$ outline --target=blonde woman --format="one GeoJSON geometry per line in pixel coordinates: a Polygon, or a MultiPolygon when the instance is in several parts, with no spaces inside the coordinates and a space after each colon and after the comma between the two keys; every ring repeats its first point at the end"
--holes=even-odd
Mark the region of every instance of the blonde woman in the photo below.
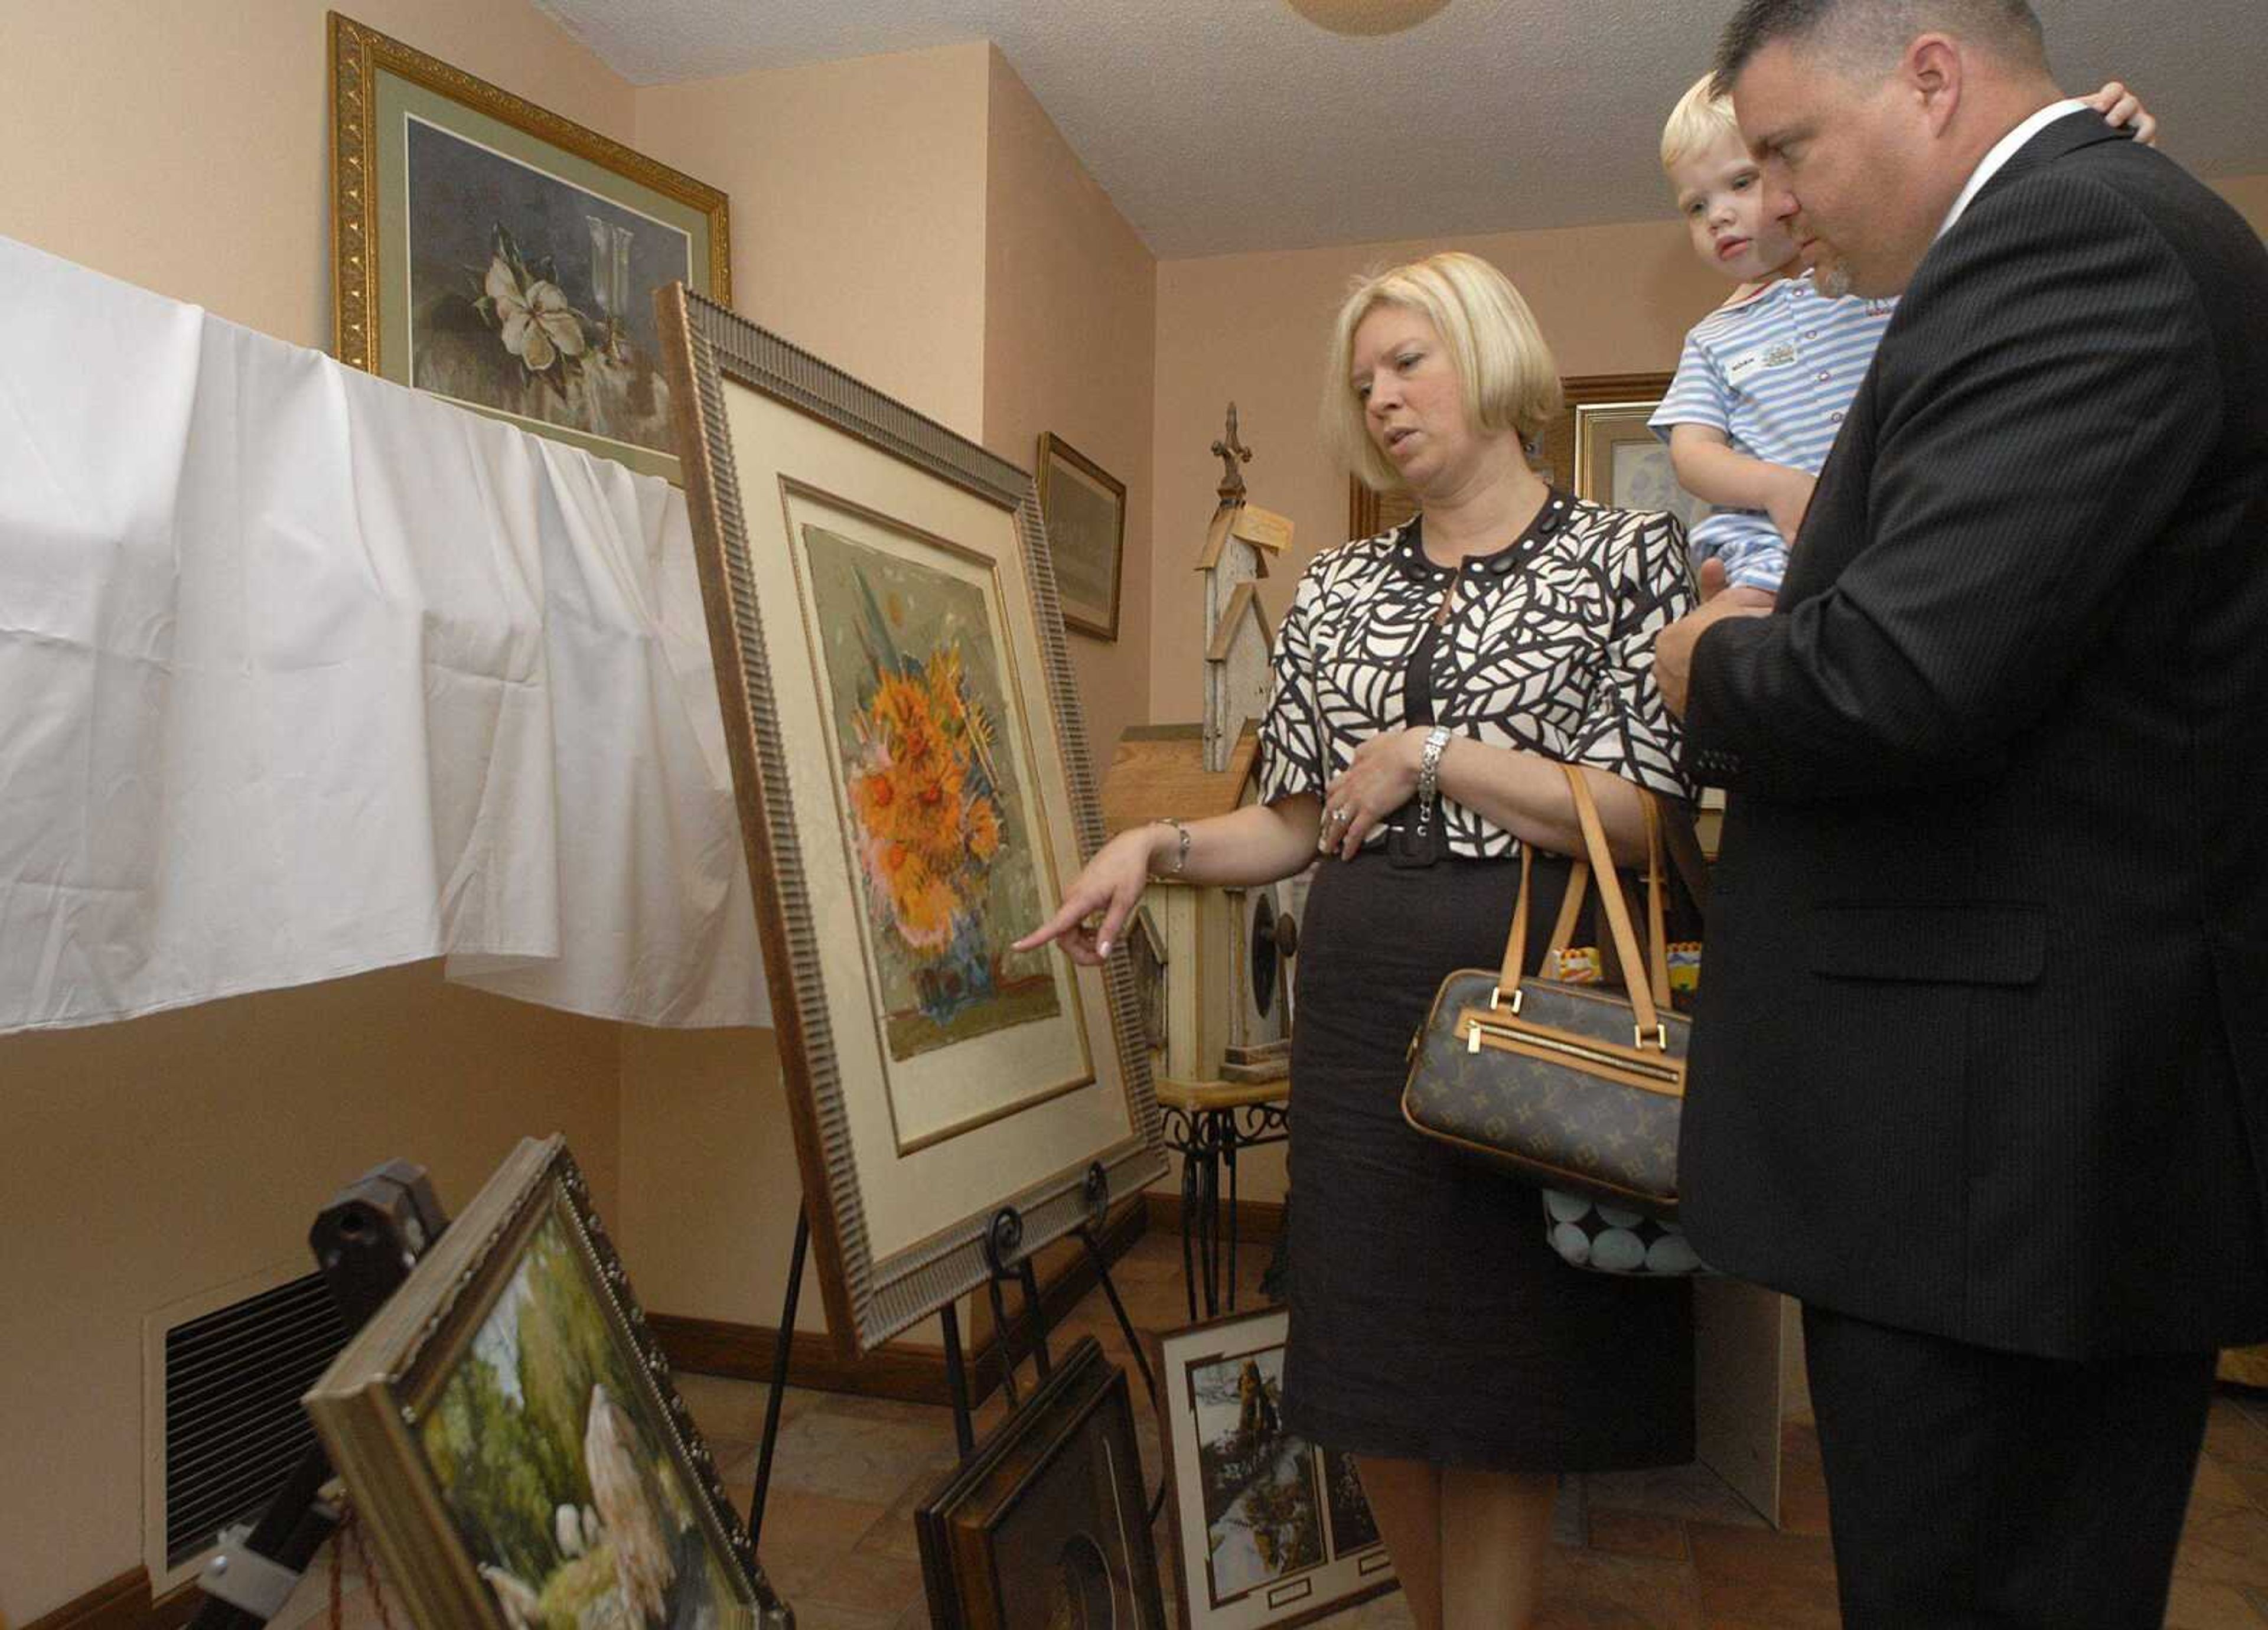
{"type": "Polygon", "coordinates": [[[1557,368],[1523,300],[1500,271],[1475,257],[1450,253],[1367,278],[1344,301],[1330,343],[1326,419],[1341,450],[1373,487],[1406,487],[1422,504],[1421,520],[1326,551],[1307,566],[1277,642],[1274,696],[1262,733],[1260,802],[1230,815],[1122,833],[1094,857],[1054,918],[1020,944],[1058,942],[1082,964],[1106,958],[1150,875],[1246,886],[1292,875],[1322,855],[1303,926],[1291,1095],[1290,1332],[1281,1409],[1285,1428],[1352,1455],[1418,1626],[1528,1623],[1558,1473],[1683,1463],[1692,1453],[1690,1299],[1683,1284],[1627,1282],[1571,1270],[1549,1250],[1535,1191],[1463,1162],[1407,1129],[1398,1111],[1407,1046],[1445,973],[1501,959],[1524,846],[1534,850],[1542,896],[1532,915],[1538,955],[1580,838],[1560,763],[1582,764],[1614,845],[1632,859],[1644,842],[1638,786],[1683,800],[1674,726],[1651,679],[1652,638],[1692,604],[1679,527],[1665,515],[1611,511],[1550,489],[1528,467],[1521,447],[1559,408],[1557,368]]]}

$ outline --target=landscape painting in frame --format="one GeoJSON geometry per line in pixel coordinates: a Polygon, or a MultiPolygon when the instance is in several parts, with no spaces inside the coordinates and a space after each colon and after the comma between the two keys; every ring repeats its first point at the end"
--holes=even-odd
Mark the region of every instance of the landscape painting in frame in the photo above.
{"type": "Polygon", "coordinates": [[[850,848],[860,874],[866,929],[889,1053],[897,1061],[1062,1013],[1053,967],[1045,952],[1013,953],[1009,942],[1045,915],[1019,732],[1009,727],[1008,689],[987,587],[917,560],[870,548],[820,525],[802,527],[815,626],[822,645],[850,848]]]}
{"type": "Polygon", "coordinates": [[[1174,1483],[1178,1590],[1187,1626],[1239,1630],[1298,1624],[1390,1587],[1390,1566],[1351,1457],[1324,1450],[1283,1427],[1280,1413],[1285,1314],[1276,1309],[1197,1326],[1166,1337],[1167,1444],[1174,1483]]]}
{"type": "Polygon", "coordinates": [[[530,1237],[517,1266],[418,1423],[418,1440],[459,1533],[511,1625],[605,1623],[629,1627],[715,1625],[735,1597],[729,1571],[700,1521],[695,1500],[650,1420],[640,1420],[640,1384],[600,1306],[563,1216],[552,1206],[530,1237]]]}
{"type": "Polygon", "coordinates": [[[515,1630],[553,1625],[605,1625],[619,1630],[688,1630],[732,1625],[785,1630],[785,1610],[765,1580],[704,1446],[637,1309],[610,1239],[590,1206],[587,1184],[560,1138],[525,1140],[418,1260],[394,1294],[357,1331],[303,1401],[386,1566],[420,1623],[515,1630]]]}
{"type": "Polygon", "coordinates": [[[1116,638],[1127,492],[1123,483],[1050,431],[1040,437],[1038,482],[1057,581],[1059,608],[1066,627],[1109,641],[1116,638]]]}
{"type": "Polygon", "coordinates": [[[335,13],[328,18],[333,114],[334,348],[339,359],[651,473],[679,478],[671,402],[654,305],[655,291],[676,283],[729,300],[727,201],[723,192],[408,45],[335,13]]]}

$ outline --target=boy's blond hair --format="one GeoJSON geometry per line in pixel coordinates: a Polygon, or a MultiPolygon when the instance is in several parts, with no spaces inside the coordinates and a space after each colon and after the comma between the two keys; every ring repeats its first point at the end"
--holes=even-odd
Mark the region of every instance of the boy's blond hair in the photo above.
{"type": "Polygon", "coordinates": [[[1708,73],[1697,79],[1680,99],[1667,120],[1661,136],[1660,160],[1665,172],[1670,172],[1730,132],[1738,140],[1738,127],[1732,101],[1717,89],[1715,74],[1708,73]]]}
{"type": "Polygon", "coordinates": [[[1557,365],[1526,302],[1499,269],[1472,254],[1448,251],[1358,280],[1340,309],[1332,338],[1325,384],[1324,422],[1326,439],[1366,485],[1381,492],[1402,485],[1400,475],[1373,442],[1366,429],[1364,407],[1351,381],[1354,332],[1373,310],[1388,305],[1424,315],[1440,336],[1461,383],[1467,422],[1476,430],[1514,430],[1524,442],[1533,439],[1559,410],[1562,396],[1557,365]]]}

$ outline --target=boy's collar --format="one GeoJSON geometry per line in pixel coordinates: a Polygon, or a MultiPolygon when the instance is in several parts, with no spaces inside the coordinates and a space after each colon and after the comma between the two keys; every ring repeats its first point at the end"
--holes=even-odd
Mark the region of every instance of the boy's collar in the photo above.
{"type": "Polygon", "coordinates": [[[1764,298],[1783,284],[1810,276],[1809,269],[1790,270],[1797,262],[1791,261],[1788,264],[1778,269],[1758,285],[1743,292],[1737,291],[1719,307],[1719,311],[1731,311],[1743,308],[1764,298]]]}

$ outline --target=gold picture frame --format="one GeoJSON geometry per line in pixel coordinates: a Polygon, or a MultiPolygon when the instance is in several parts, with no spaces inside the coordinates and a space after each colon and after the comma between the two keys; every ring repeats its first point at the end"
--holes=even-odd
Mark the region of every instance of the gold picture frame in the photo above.
{"type": "Polygon", "coordinates": [[[1050,431],[1039,437],[1036,483],[1056,576],[1060,609],[1066,627],[1109,642],[1117,639],[1127,490],[1123,483],[1050,431]]]}
{"type": "MultiPolygon", "coordinates": [[[[1627,373],[1563,379],[1563,408],[1528,448],[1531,466],[1550,486],[1606,503],[1612,486],[1587,486],[1579,446],[1609,446],[1602,438],[1605,424],[1626,423],[1622,417],[1605,417],[1638,409],[1640,426],[1668,390],[1673,376],[1668,373],[1627,373]],[[1580,441],[1587,414],[1594,415],[1591,442],[1580,441]]],[[[1370,537],[1399,525],[1418,511],[1414,501],[1405,490],[1375,493],[1355,476],[1350,476],[1349,537],[1370,537]]],[[[1604,470],[1610,483],[1611,463],[1604,470]]]]}
{"type": "Polygon", "coordinates": [[[334,11],[328,15],[335,354],[340,361],[674,481],[680,476],[652,306],[655,290],[680,281],[722,304],[731,302],[729,210],[725,194],[605,136],[334,11]]]}
{"type": "Polygon", "coordinates": [[[636,1622],[722,1622],[789,1630],[792,1616],[770,1587],[635,1299],[578,1166],[556,1136],[522,1140],[306,1396],[305,1407],[416,1623],[497,1630],[540,1619],[543,1604],[570,1606],[621,1591],[636,1622]]]}
{"type": "Polygon", "coordinates": [[[1103,828],[1034,483],[1022,471],[711,302],[676,287],[664,292],[663,316],[695,542],[814,1248],[830,1330],[845,1352],[865,1352],[1163,1176],[1167,1162],[1128,958],[1083,970],[1051,950],[1016,954],[1008,943],[1052,913],[1103,828]]]}

